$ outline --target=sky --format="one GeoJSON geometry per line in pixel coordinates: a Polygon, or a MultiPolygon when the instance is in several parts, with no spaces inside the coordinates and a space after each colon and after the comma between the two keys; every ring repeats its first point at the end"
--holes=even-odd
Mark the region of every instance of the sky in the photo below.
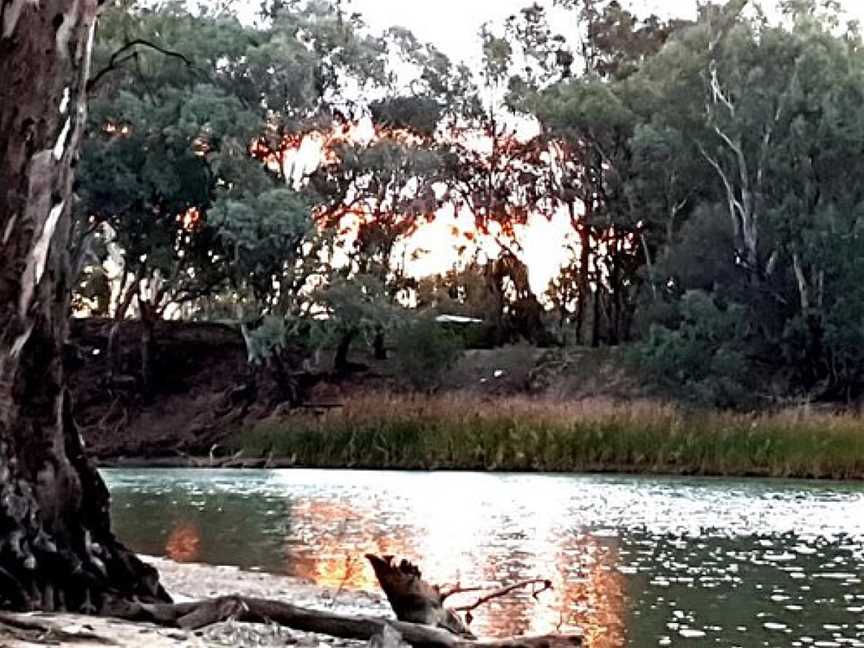
{"type": "MultiPolygon", "coordinates": [[[[500,22],[531,3],[535,0],[350,0],[347,7],[362,14],[374,32],[395,25],[409,28],[422,40],[432,42],[452,58],[460,60],[470,60],[479,56],[478,30],[485,21],[500,22]]],[[[623,4],[639,15],[657,14],[665,17],[672,16],[695,19],[697,0],[623,0],[623,4]]],[[[864,0],[839,0],[850,17],[864,21],[864,0]]],[[[567,25],[552,25],[563,32],[567,32],[567,25]]],[[[552,4],[551,0],[539,0],[540,4],[548,6],[552,4]]],[[[763,5],[774,4],[772,0],[763,5]]]]}

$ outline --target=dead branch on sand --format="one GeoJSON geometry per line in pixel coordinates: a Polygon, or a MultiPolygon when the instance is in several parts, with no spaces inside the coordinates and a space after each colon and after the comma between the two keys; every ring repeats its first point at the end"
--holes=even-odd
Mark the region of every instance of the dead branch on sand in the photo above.
{"type": "MultiPolygon", "coordinates": [[[[337,638],[366,641],[376,648],[397,648],[404,644],[419,648],[571,648],[582,645],[582,636],[577,634],[560,634],[481,641],[472,635],[455,611],[445,608],[442,603],[444,598],[439,589],[423,580],[417,567],[404,560],[397,565],[392,558],[367,555],[398,620],[380,618],[342,615],[327,611],[313,610],[274,600],[234,595],[178,604],[133,602],[117,599],[107,601],[101,612],[105,616],[139,622],[149,622],[162,626],[193,630],[225,621],[274,624],[305,632],[330,635],[337,638]]],[[[78,634],[74,637],[40,619],[0,616],[0,627],[37,634],[59,641],[88,639],[100,643],[113,643],[91,633],[78,634]]],[[[520,588],[543,583],[545,587],[534,591],[535,596],[551,586],[547,581],[527,581],[495,591],[460,609],[468,612],[485,603],[520,588]]]]}

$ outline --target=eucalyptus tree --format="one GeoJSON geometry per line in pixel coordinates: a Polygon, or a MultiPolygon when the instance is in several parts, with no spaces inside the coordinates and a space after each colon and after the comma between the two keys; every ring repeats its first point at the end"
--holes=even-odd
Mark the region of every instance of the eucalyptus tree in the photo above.
{"type": "MultiPolygon", "coordinates": [[[[508,24],[501,34],[485,24],[480,33],[483,56],[481,70],[464,90],[460,101],[446,112],[438,140],[443,162],[442,183],[446,190],[444,196],[455,217],[470,219],[469,236],[492,240],[496,249],[490,256],[480,252],[461,272],[481,271],[486,286],[488,311],[484,315],[495,332],[494,337],[502,343],[522,334],[535,341],[545,338],[541,313],[543,309],[528,283],[528,269],[516,234],[520,227],[528,224],[530,217],[549,207],[541,182],[544,152],[542,139],[524,128],[525,121],[506,105],[506,97],[514,68],[526,60],[524,54],[514,39],[508,24]]],[[[568,65],[565,58],[560,61],[563,70],[568,65]]],[[[533,16],[536,9],[530,8],[524,11],[533,16]]]]}
{"type": "Polygon", "coordinates": [[[470,71],[463,66],[454,64],[435,47],[419,41],[412,33],[400,28],[389,29],[377,41],[386,54],[387,68],[383,78],[373,78],[365,86],[364,103],[355,119],[328,139],[324,161],[310,174],[309,183],[317,199],[316,224],[331,235],[330,241],[339,248],[330,250],[332,265],[321,286],[312,295],[327,307],[336,352],[334,366],[339,373],[344,372],[350,345],[361,334],[370,336],[376,357],[386,357],[385,333],[411,318],[403,307],[417,286],[406,270],[414,259],[407,256],[406,245],[412,233],[435,219],[446,199],[443,183],[446,170],[446,154],[440,143],[441,128],[459,112],[470,83],[470,71]]]}
{"type": "Polygon", "coordinates": [[[98,66],[89,86],[94,99],[80,180],[81,202],[78,211],[83,232],[109,233],[113,247],[121,252],[113,313],[120,320],[134,308],[145,324],[142,342],[142,379],[147,387],[152,321],[184,303],[230,302],[233,316],[254,322],[264,313],[295,311],[308,274],[318,271],[311,200],[287,160],[307,135],[329,128],[354,108],[345,87],[361,87],[380,73],[378,41],[357,34],[358,18],[345,19],[330,3],[268,4],[259,22],[248,26],[226,11],[191,11],[185,3],[169,3],[152,6],[128,5],[109,10],[104,18],[96,58],[98,66]]]}
{"type": "MultiPolygon", "coordinates": [[[[88,136],[84,143],[79,179],[78,227],[85,233],[93,232],[116,248],[112,315],[119,321],[136,311],[142,322],[140,380],[143,393],[150,393],[154,321],[164,316],[167,308],[206,297],[226,284],[229,269],[217,230],[209,223],[208,214],[223,186],[238,192],[238,184],[257,174],[247,152],[248,143],[262,127],[263,117],[235,85],[233,77],[248,48],[250,36],[237,21],[226,16],[191,15],[180,3],[145,9],[132,5],[109,9],[103,17],[95,71],[88,85],[93,97],[88,136]],[[183,53],[172,49],[182,42],[183,53]]],[[[110,337],[108,359],[113,372],[118,328],[115,324],[110,337]]]]}
{"type": "Polygon", "coordinates": [[[694,340],[718,359],[681,372],[681,380],[708,381],[730,374],[750,385],[749,392],[769,399],[794,394],[810,398],[849,398],[861,393],[862,384],[856,334],[862,303],[852,281],[859,266],[861,192],[852,178],[860,174],[862,136],[861,77],[864,64],[859,36],[838,31],[839,18],[815,12],[817,3],[788,3],[789,19],[785,27],[739,13],[740,4],[705,12],[697,25],[645,67],[646,78],[655,82],[669,108],[663,128],[680,132],[680,141],[694,145],[713,179],[716,203],[684,230],[663,264],[669,269],[667,284],[683,318],[655,328],[649,343],[649,356],[664,348],[666,356],[686,363],[688,344],[694,340]],[[734,311],[741,325],[737,336],[713,335],[711,322],[721,320],[711,310],[734,311]],[[686,268],[694,264],[693,253],[706,249],[726,251],[704,257],[698,274],[686,268]],[[711,308],[683,309],[695,302],[712,304],[711,308]],[[731,352],[741,357],[744,363],[727,364],[731,352]],[[692,296],[693,290],[707,296],[708,301],[692,296]]]}
{"type": "Polygon", "coordinates": [[[510,104],[540,121],[546,150],[545,169],[541,179],[544,194],[552,197],[553,210],[565,210],[578,241],[574,262],[562,271],[550,293],[564,320],[572,318],[576,341],[619,343],[630,338],[639,291],[644,279],[643,265],[651,266],[654,255],[643,185],[653,187],[657,182],[642,176],[652,165],[640,164],[639,145],[633,136],[651,121],[651,115],[641,107],[643,89],[631,80],[643,64],[660,50],[673,32],[680,27],[679,21],[663,21],[653,15],[643,20],[622,8],[617,2],[578,1],[557,3],[577,16],[580,32],[556,34],[540,6],[522,12],[521,20],[511,21],[510,30],[533,64],[510,80],[510,104]],[[568,67],[559,69],[549,63],[567,61],[568,67]],[[590,337],[584,333],[586,323],[591,322],[590,337]],[[535,68],[546,72],[538,77],[535,68]]]}
{"type": "Polygon", "coordinates": [[[96,468],[87,458],[74,419],[63,364],[64,348],[68,335],[69,301],[73,279],[68,251],[78,149],[86,124],[92,40],[99,4],[46,1],[41,3],[3,2],[0,19],[0,193],[0,452],[0,605],[5,608],[97,612],[119,600],[168,601],[155,571],[119,543],[110,530],[108,492],[96,468]]]}

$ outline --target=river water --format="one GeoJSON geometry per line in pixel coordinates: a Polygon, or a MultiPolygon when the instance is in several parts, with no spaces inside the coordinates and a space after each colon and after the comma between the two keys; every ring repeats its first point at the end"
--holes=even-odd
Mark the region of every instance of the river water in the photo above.
{"type": "Polygon", "coordinates": [[[335,471],[105,470],[112,496],[115,528],[120,538],[139,552],[186,561],[228,564],[303,577],[325,586],[375,591],[378,585],[362,557],[367,552],[398,554],[418,562],[431,582],[494,588],[524,579],[551,579],[554,589],[532,597],[531,591],[519,592],[477,611],[472,629],[485,636],[536,634],[579,627],[586,633],[588,646],[738,646],[743,647],[864,646],[864,484],[607,476],[577,476],[335,471]]]}

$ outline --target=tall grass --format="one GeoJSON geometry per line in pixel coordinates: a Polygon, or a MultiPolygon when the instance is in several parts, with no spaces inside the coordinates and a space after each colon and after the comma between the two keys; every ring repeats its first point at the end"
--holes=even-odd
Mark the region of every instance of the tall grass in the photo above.
{"type": "Polygon", "coordinates": [[[318,415],[307,414],[261,423],[236,437],[233,444],[247,456],[274,456],[297,466],[402,469],[433,469],[570,472],[595,471],[849,479],[864,479],[864,419],[850,415],[801,415],[793,412],[760,416],[688,412],[671,406],[648,402],[617,403],[601,400],[558,402],[515,397],[488,399],[464,395],[418,396],[369,394],[353,398],[342,408],[318,415]]]}

